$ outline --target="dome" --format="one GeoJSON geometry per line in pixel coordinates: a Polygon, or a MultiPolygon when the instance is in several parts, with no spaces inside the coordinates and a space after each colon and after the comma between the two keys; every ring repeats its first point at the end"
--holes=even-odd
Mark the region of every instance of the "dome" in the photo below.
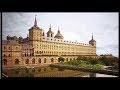
{"type": "Polygon", "coordinates": [[[59,30],[58,31],[58,32],[55,36],[54,38],[63,39],[63,35],[61,34],[59,30]]]}
{"type": "Polygon", "coordinates": [[[50,24],[49,31],[46,33],[49,34],[49,33],[53,34],[54,33],[53,31],[52,33],[51,26],[50,24]]]}
{"type": "Polygon", "coordinates": [[[50,29],[47,33],[48,34],[49,33],[53,34],[54,32],[53,33],[50,29]]]}

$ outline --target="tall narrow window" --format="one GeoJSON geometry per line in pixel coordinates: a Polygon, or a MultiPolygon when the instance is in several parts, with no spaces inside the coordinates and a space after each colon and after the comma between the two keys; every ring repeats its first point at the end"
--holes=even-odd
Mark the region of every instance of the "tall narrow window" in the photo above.
{"type": "Polygon", "coordinates": [[[4,56],[5,58],[5,53],[4,56]]]}
{"type": "Polygon", "coordinates": [[[41,63],[41,59],[39,57],[39,63],[41,63]]]}
{"type": "Polygon", "coordinates": [[[10,58],[10,53],[9,56],[10,58]]]}
{"type": "Polygon", "coordinates": [[[54,61],[53,57],[51,60],[52,64],[54,61]]]}
{"type": "Polygon", "coordinates": [[[10,51],[10,46],[9,49],[10,51]]]}
{"type": "Polygon", "coordinates": [[[32,64],[35,64],[35,59],[33,57],[32,62],[32,64]]]}
{"type": "Polygon", "coordinates": [[[44,58],[44,63],[46,63],[46,58],[44,58]]]}
{"type": "Polygon", "coordinates": [[[5,45],[4,48],[5,50],[5,45]]]}

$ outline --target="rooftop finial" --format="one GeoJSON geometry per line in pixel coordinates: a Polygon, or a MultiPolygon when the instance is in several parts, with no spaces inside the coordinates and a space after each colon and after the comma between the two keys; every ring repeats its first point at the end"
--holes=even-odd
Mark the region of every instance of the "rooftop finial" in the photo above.
{"type": "Polygon", "coordinates": [[[45,36],[44,31],[43,29],[43,36],[45,36]]]}
{"type": "Polygon", "coordinates": [[[92,34],[92,41],[93,39],[93,32],[92,34]]]}
{"type": "Polygon", "coordinates": [[[58,33],[60,33],[59,26],[58,28],[58,33]]]}
{"type": "Polygon", "coordinates": [[[49,29],[50,31],[51,29],[51,23],[49,29]]]}
{"type": "Polygon", "coordinates": [[[37,23],[36,16],[38,15],[35,15],[35,19],[34,26],[37,27],[37,23]]]}

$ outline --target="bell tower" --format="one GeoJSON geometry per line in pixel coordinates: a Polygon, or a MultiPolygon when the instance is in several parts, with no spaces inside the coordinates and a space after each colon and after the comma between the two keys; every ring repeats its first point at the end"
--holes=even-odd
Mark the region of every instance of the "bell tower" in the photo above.
{"type": "Polygon", "coordinates": [[[42,39],[41,40],[42,36],[42,29],[39,28],[37,24],[36,16],[35,14],[35,19],[33,27],[32,26],[29,30],[29,40],[32,41],[41,41],[42,39]]]}

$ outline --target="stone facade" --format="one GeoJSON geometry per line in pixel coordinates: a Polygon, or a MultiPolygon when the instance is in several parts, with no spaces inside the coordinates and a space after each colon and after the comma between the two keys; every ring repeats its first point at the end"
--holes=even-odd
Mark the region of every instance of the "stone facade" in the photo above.
{"type": "Polygon", "coordinates": [[[48,31],[46,34],[48,35],[45,35],[45,32],[39,26],[38,28],[36,17],[35,18],[34,26],[29,29],[29,35],[27,35],[27,38],[23,38],[21,37],[17,38],[16,36],[13,37],[7,36],[7,40],[3,40],[2,45],[2,58],[3,66],[21,65],[36,64],[45,64],[58,63],[59,61],[59,57],[63,56],[62,57],[66,60],[64,61],[68,61],[76,59],[78,55],[87,56],[96,56],[96,42],[93,38],[93,34],[92,37],[92,38],[89,42],[89,44],[80,43],[78,42],[74,42],[66,40],[63,39],[63,36],[58,27],[58,32],[54,37],[54,32],[52,31],[51,24],[48,31]],[[10,57],[9,55],[10,53],[10,57]]]}

